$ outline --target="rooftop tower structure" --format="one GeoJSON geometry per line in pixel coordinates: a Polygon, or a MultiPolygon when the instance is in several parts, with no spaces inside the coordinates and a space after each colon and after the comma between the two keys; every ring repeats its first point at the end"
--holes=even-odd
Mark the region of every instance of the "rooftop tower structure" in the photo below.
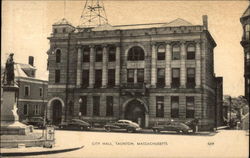
{"type": "Polygon", "coordinates": [[[79,27],[82,28],[90,27],[94,27],[102,25],[108,24],[108,20],[106,14],[103,2],[100,0],[86,0],[82,13],[80,18],[80,22],[79,27]]]}

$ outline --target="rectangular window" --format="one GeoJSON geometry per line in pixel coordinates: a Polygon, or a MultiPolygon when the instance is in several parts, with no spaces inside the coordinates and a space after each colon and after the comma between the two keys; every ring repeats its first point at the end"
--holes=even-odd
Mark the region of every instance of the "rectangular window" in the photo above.
{"type": "Polygon", "coordinates": [[[157,70],[157,87],[164,87],[165,85],[165,69],[160,68],[158,69],[157,70]]]}
{"type": "Polygon", "coordinates": [[[179,97],[177,96],[172,96],[171,99],[171,118],[178,118],[179,116],[179,97]]]}
{"type": "Polygon", "coordinates": [[[195,68],[188,68],[187,71],[187,83],[186,87],[189,88],[195,88],[195,68]]]}
{"type": "Polygon", "coordinates": [[[83,50],[83,54],[82,58],[83,62],[89,62],[90,58],[90,49],[88,48],[84,48],[83,50]]]}
{"type": "Polygon", "coordinates": [[[93,116],[99,116],[100,102],[100,96],[93,96],[93,116]]]}
{"type": "Polygon", "coordinates": [[[137,69],[137,82],[140,83],[144,83],[144,69],[137,69]]]}
{"type": "Polygon", "coordinates": [[[187,49],[187,60],[194,60],[195,58],[195,46],[193,45],[189,45],[187,49]]]}
{"type": "Polygon", "coordinates": [[[55,83],[59,83],[60,81],[60,70],[55,70],[55,83]]]}
{"type": "Polygon", "coordinates": [[[194,118],[195,110],[194,97],[186,97],[186,118],[194,118]]]}
{"type": "Polygon", "coordinates": [[[39,105],[35,105],[34,112],[35,115],[40,115],[41,110],[39,105]]]}
{"type": "Polygon", "coordinates": [[[39,89],[39,96],[42,97],[43,95],[43,88],[41,86],[39,89]]]}
{"type": "Polygon", "coordinates": [[[86,116],[87,114],[87,96],[81,96],[79,100],[80,105],[79,110],[80,113],[81,111],[81,116],[86,116]]]}
{"type": "Polygon", "coordinates": [[[106,116],[113,116],[113,96],[107,96],[106,101],[106,116]]]}
{"type": "Polygon", "coordinates": [[[109,62],[116,61],[116,48],[114,47],[110,47],[109,50],[109,62]]]}
{"type": "Polygon", "coordinates": [[[173,68],[172,71],[172,88],[179,88],[180,84],[180,69],[178,68],[173,68]]]}
{"type": "Polygon", "coordinates": [[[108,86],[110,87],[114,87],[115,85],[115,69],[109,69],[108,72],[108,86]]]}
{"type": "Polygon", "coordinates": [[[156,117],[164,117],[164,96],[157,96],[156,99],[156,117]]]}
{"type": "Polygon", "coordinates": [[[134,83],[134,69],[128,69],[127,72],[127,83],[134,83]]]}
{"type": "Polygon", "coordinates": [[[174,45],[172,51],[172,60],[180,60],[180,47],[178,45],[174,45]]]}
{"type": "Polygon", "coordinates": [[[87,88],[89,85],[89,70],[83,70],[82,73],[82,88],[87,88]]]}
{"type": "Polygon", "coordinates": [[[30,94],[30,87],[29,86],[25,86],[24,93],[25,96],[29,96],[30,94]]]}
{"type": "Polygon", "coordinates": [[[26,115],[28,115],[28,104],[24,104],[23,114],[26,115]]]}
{"type": "Polygon", "coordinates": [[[102,54],[102,48],[101,47],[97,47],[96,50],[96,62],[102,62],[103,54],[102,56],[103,52],[102,54]]]}
{"type": "Polygon", "coordinates": [[[95,70],[95,88],[100,88],[102,85],[102,70],[95,70]]]}

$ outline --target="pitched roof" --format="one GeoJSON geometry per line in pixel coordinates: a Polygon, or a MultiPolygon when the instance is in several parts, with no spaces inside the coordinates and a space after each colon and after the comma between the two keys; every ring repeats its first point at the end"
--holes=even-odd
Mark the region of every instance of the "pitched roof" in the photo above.
{"type": "Polygon", "coordinates": [[[162,26],[169,27],[167,26],[171,27],[186,26],[191,26],[193,25],[189,22],[180,18],[176,19],[162,26]]]}
{"type": "Polygon", "coordinates": [[[250,16],[250,3],[247,9],[246,9],[242,16],[243,17],[245,17],[250,16]]]}
{"type": "Polygon", "coordinates": [[[72,25],[69,21],[64,18],[55,23],[52,25],[72,25]]]}

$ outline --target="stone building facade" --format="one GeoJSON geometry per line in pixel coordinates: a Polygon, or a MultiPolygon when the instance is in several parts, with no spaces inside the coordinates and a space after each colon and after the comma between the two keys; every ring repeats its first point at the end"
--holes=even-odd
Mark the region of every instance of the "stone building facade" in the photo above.
{"type": "Polygon", "coordinates": [[[243,34],[241,42],[241,44],[244,50],[244,70],[245,88],[245,96],[249,103],[250,95],[250,4],[247,9],[245,11],[240,19],[240,21],[243,27],[243,34]]]}
{"type": "Polygon", "coordinates": [[[119,119],[128,119],[137,122],[143,127],[150,127],[156,123],[167,121],[172,119],[183,122],[191,119],[198,118],[200,128],[205,129],[212,129],[215,125],[215,111],[217,82],[214,72],[214,54],[213,50],[216,44],[208,30],[207,16],[203,16],[203,25],[193,25],[185,20],[177,19],[168,23],[159,23],[128,25],[120,25],[112,26],[108,24],[92,28],[78,28],[73,26],[65,19],[63,19],[52,26],[53,31],[50,37],[50,48],[47,53],[48,57],[49,82],[48,89],[48,118],[55,124],[74,118],[80,118],[95,123],[103,123],[119,119]]]}

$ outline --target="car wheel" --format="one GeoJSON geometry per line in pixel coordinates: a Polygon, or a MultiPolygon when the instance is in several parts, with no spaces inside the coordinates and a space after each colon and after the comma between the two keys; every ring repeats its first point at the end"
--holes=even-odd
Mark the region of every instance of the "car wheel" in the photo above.
{"type": "Polygon", "coordinates": [[[105,131],[107,132],[111,132],[111,128],[109,127],[105,127],[105,131]]]}
{"type": "Polygon", "coordinates": [[[160,133],[160,131],[161,130],[157,129],[152,130],[155,132],[153,133],[160,133]]]}
{"type": "Polygon", "coordinates": [[[63,129],[63,126],[59,126],[59,129],[63,129]]]}
{"type": "Polygon", "coordinates": [[[132,128],[128,128],[127,131],[129,133],[133,133],[134,131],[134,129],[132,128]]]}
{"type": "Polygon", "coordinates": [[[177,130],[178,135],[179,134],[183,134],[183,131],[181,130],[177,130]]]}
{"type": "Polygon", "coordinates": [[[83,130],[81,131],[85,130],[85,127],[84,126],[80,126],[80,130],[83,130]]]}

